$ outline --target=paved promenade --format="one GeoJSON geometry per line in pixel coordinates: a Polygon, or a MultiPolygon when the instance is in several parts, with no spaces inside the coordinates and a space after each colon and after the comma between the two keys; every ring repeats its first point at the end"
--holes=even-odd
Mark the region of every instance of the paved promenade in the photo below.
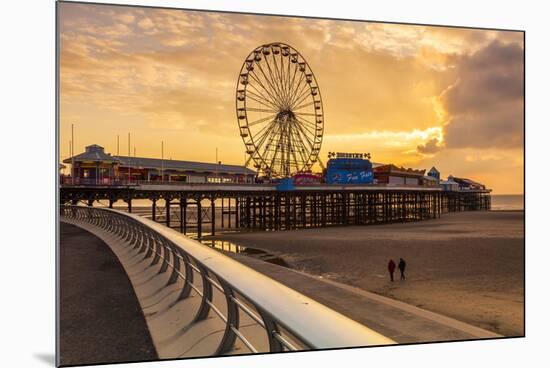
{"type": "MultiPolygon", "coordinates": [[[[153,313],[152,307],[163,309],[159,303],[146,306],[148,321],[146,321],[134,289],[136,285],[143,295],[139,282],[133,286],[117,257],[129,258],[121,252],[114,254],[110,247],[97,237],[82,229],[62,222],[61,227],[61,349],[62,365],[158,359],[156,345],[151,338],[150,327],[158,327],[155,333],[172,334],[176,326],[160,319],[167,313],[153,313]]],[[[442,315],[356,288],[313,276],[247,256],[233,253],[225,253],[246,265],[325,305],[399,343],[446,341],[501,337],[496,334],[442,315]]],[[[165,339],[160,339],[156,339],[169,347],[175,344],[165,339]]],[[[167,284],[165,279],[158,281],[163,285],[167,284]]],[[[136,274],[132,265],[130,274],[136,274]]],[[[172,284],[176,289],[182,286],[172,284]]]]}
{"type": "Polygon", "coordinates": [[[238,254],[226,252],[226,254],[233,257],[248,266],[286,285],[358,322],[362,323],[385,336],[390,338],[399,343],[410,343],[503,337],[492,332],[395,300],[357,288],[307,274],[250,257],[238,254]]]}
{"type": "Polygon", "coordinates": [[[157,356],[140,306],[129,280],[117,257],[105,243],[94,235],[78,227],[61,222],[60,233],[61,240],[60,257],[60,365],[90,364],[129,361],[156,360],[157,356]]]}

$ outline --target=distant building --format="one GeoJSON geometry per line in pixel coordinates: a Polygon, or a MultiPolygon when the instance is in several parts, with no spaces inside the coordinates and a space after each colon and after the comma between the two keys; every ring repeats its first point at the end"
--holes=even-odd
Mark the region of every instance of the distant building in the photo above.
{"type": "Polygon", "coordinates": [[[452,181],[452,177],[449,177],[448,180],[440,181],[440,185],[443,190],[446,191],[459,191],[459,184],[453,180],[452,181]]]}
{"type": "Polygon", "coordinates": [[[71,176],[64,179],[76,184],[109,184],[114,178],[118,177],[118,159],[104,152],[104,148],[98,145],[95,144],[85,147],[85,152],[69,158],[65,159],[63,163],[71,164],[71,176]]]}
{"type": "Polygon", "coordinates": [[[456,178],[458,177],[449,176],[449,179],[451,179],[457,183],[458,183],[459,187],[459,189],[464,191],[471,190],[484,190],[486,189],[485,185],[466,178],[456,178]]]}
{"type": "Polygon", "coordinates": [[[433,178],[437,179],[438,183],[441,179],[440,178],[440,172],[434,167],[432,167],[427,174],[427,176],[429,176],[433,178]]]}
{"type": "MultiPolygon", "coordinates": [[[[87,184],[106,185],[121,182],[154,181],[198,183],[253,183],[257,173],[243,166],[166,159],[120,156],[113,156],[104,152],[104,148],[95,144],[86,147],[86,152],[64,160],[63,163],[75,164],[71,171],[75,184],[87,184]]],[[[69,183],[74,182],[71,177],[64,180],[69,183]]]]}
{"type": "Polygon", "coordinates": [[[421,185],[427,187],[438,187],[440,182],[439,179],[436,178],[429,175],[426,175],[422,177],[421,181],[421,185]]]}
{"type": "Polygon", "coordinates": [[[421,185],[421,181],[424,176],[425,170],[417,170],[409,168],[398,167],[392,164],[379,166],[374,168],[374,176],[378,184],[385,184],[390,186],[409,185],[421,185]]]}
{"type": "Polygon", "coordinates": [[[372,184],[373,180],[373,167],[371,162],[362,154],[352,154],[338,153],[336,157],[330,158],[327,163],[327,167],[325,177],[326,183],[331,184],[372,184]]]}

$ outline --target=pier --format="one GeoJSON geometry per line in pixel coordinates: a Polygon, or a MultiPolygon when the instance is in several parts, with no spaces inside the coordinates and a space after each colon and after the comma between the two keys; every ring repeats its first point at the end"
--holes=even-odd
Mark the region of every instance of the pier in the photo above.
{"type": "Polygon", "coordinates": [[[160,222],[185,234],[194,233],[199,238],[206,234],[215,235],[217,230],[262,231],[273,231],[320,227],[377,224],[425,220],[438,218],[442,213],[464,211],[490,210],[490,190],[446,191],[436,187],[364,185],[315,185],[299,187],[290,191],[277,190],[274,185],[260,184],[207,184],[159,183],[144,182],[133,185],[104,186],[62,185],[60,195],[61,204],[74,204],[83,203],[89,206],[101,204],[110,208],[120,201],[124,202],[126,211],[130,213],[134,212],[133,203],[137,200],[150,200],[148,213],[153,221],[160,222]]]}

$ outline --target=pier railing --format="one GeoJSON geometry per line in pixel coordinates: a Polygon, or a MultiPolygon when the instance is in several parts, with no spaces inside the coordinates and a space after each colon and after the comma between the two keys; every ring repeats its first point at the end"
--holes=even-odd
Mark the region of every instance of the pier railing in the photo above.
{"type": "MultiPolygon", "coordinates": [[[[157,274],[165,273],[168,280],[163,287],[179,283],[181,287],[178,298],[171,306],[192,296],[198,297],[198,306],[187,326],[176,326],[179,331],[186,331],[208,319],[216,318],[223,327],[217,329],[220,336],[210,354],[217,355],[264,352],[273,352],[391,344],[393,341],[313,300],[255,271],[218,251],[203,245],[163,225],[135,215],[104,208],[61,205],[61,219],[76,224],[85,224],[90,228],[106,234],[123,243],[127,250],[144,261],[149,260],[147,267],[158,267],[157,274]],[[257,328],[251,330],[251,324],[257,328]]],[[[212,339],[204,339],[205,343],[212,344],[212,339]]]]}

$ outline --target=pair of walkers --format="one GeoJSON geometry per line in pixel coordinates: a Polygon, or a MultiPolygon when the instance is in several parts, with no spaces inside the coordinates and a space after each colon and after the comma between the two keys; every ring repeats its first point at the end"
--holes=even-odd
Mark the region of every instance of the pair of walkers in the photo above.
{"type": "MultiPolygon", "coordinates": [[[[394,280],[394,274],[396,266],[395,262],[391,259],[390,258],[388,265],[388,271],[390,275],[390,279],[392,283],[394,280]]],[[[405,273],[406,263],[404,259],[402,258],[401,257],[399,263],[397,267],[399,268],[401,276],[401,280],[405,280],[405,273]]]]}

